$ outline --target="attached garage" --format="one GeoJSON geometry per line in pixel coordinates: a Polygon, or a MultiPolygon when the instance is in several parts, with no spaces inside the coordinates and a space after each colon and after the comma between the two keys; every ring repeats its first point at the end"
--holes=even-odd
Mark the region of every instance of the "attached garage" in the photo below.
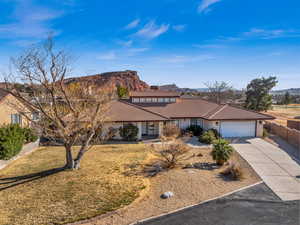
{"type": "Polygon", "coordinates": [[[222,121],[220,124],[220,132],[223,138],[224,137],[255,137],[256,135],[256,121],[222,121]]]}

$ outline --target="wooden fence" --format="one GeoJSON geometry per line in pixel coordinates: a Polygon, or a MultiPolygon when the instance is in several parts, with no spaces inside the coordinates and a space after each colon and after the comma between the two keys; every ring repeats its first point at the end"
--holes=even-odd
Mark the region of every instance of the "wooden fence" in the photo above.
{"type": "Polygon", "coordinates": [[[271,122],[266,122],[265,124],[265,128],[271,133],[279,136],[289,143],[297,148],[300,153],[300,131],[296,130],[297,129],[292,129],[288,127],[284,126],[271,122]]]}
{"type": "Polygon", "coordinates": [[[300,121],[292,120],[288,120],[287,123],[287,127],[292,128],[290,129],[295,129],[300,131],[300,121]]]}

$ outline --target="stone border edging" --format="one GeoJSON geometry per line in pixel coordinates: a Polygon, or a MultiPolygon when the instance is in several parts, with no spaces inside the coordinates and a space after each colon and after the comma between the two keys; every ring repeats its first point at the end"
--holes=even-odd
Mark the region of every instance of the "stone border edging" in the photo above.
{"type": "Polygon", "coordinates": [[[22,149],[19,153],[19,154],[8,160],[0,160],[0,170],[1,170],[7,167],[9,164],[18,159],[33,152],[34,151],[39,148],[39,138],[37,141],[25,144],[26,145],[23,145],[22,149]]]}
{"type": "Polygon", "coordinates": [[[201,205],[208,202],[224,197],[225,197],[239,191],[241,191],[245,189],[247,189],[259,184],[264,183],[263,181],[260,181],[255,183],[238,189],[216,197],[203,201],[202,202],[187,206],[181,208],[165,213],[161,214],[157,216],[153,216],[145,219],[139,220],[135,222],[128,224],[131,225],[137,225],[140,223],[146,222],[150,220],[155,219],[171,214],[196,206],[201,205]]]}

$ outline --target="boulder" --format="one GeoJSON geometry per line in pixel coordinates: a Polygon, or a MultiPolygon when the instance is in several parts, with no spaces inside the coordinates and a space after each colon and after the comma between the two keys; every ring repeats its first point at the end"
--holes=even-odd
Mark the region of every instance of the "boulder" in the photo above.
{"type": "Polygon", "coordinates": [[[162,199],[167,199],[173,197],[174,195],[174,193],[170,191],[168,191],[164,193],[160,196],[162,199]]]}

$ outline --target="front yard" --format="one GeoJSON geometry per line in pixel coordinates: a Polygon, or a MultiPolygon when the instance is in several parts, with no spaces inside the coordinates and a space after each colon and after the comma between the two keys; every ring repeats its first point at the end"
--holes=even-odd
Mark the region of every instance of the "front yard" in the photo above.
{"type": "Polygon", "coordinates": [[[243,170],[244,179],[237,181],[230,180],[220,175],[225,166],[220,168],[216,166],[210,154],[211,148],[194,148],[189,151],[185,161],[179,166],[173,169],[160,172],[154,177],[145,178],[143,174],[127,173],[136,165],[153,160],[147,144],[109,144],[96,147],[85,155],[82,162],[82,169],[74,172],[68,171],[41,172],[64,166],[64,152],[62,147],[44,147],[29,155],[16,161],[5,169],[0,171],[0,205],[1,209],[0,220],[0,225],[9,225],[16,224],[29,225],[62,224],[90,218],[99,215],[98,217],[86,221],[79,224],[104,224],[125,225],[138,220],[168,212],[176,209],[210,199],[259,181],[258,177],[248,164],[235,153],[232,158],[235,162],[239,162],[243,170]],[[160,195],[167,191],[172,191],[175,195],[169,199],[161,199],[160,195]],[[187,168],[183,169],[184,165],[196,164],[200,166],[196,168],[187,168]],[[113,213],[104,214],[112,210],[113,213]]]}
{"type": "Polygon", "coordinates": [[[32,174],[63,166],[64,162],[65,153],[62,147],[52,147],[42,148],[31,154],[23,158],[16,161],[5,169],[0,171],[0,224],[5,225],[20,224],[24,225],[53,224],[58,224],[70,222],[95,216],[121,207],[129,204],[139,196],[139,192],[145,188],[144,178],[135,176],[131,177],[122,175],[124,164],[143,161],[147,155],[145,145],[141,144],[129,144],[124,145],[110,145],[96,146],[86,154],[82,162],[82,169],[74,172],[66,171],[54,173],[47,176],[47,171],[44,178],[42,174],[40,174],[24,177],[20,176],[32,174]],[[25,183],[17,185],[22,182],[25,183]]]}

